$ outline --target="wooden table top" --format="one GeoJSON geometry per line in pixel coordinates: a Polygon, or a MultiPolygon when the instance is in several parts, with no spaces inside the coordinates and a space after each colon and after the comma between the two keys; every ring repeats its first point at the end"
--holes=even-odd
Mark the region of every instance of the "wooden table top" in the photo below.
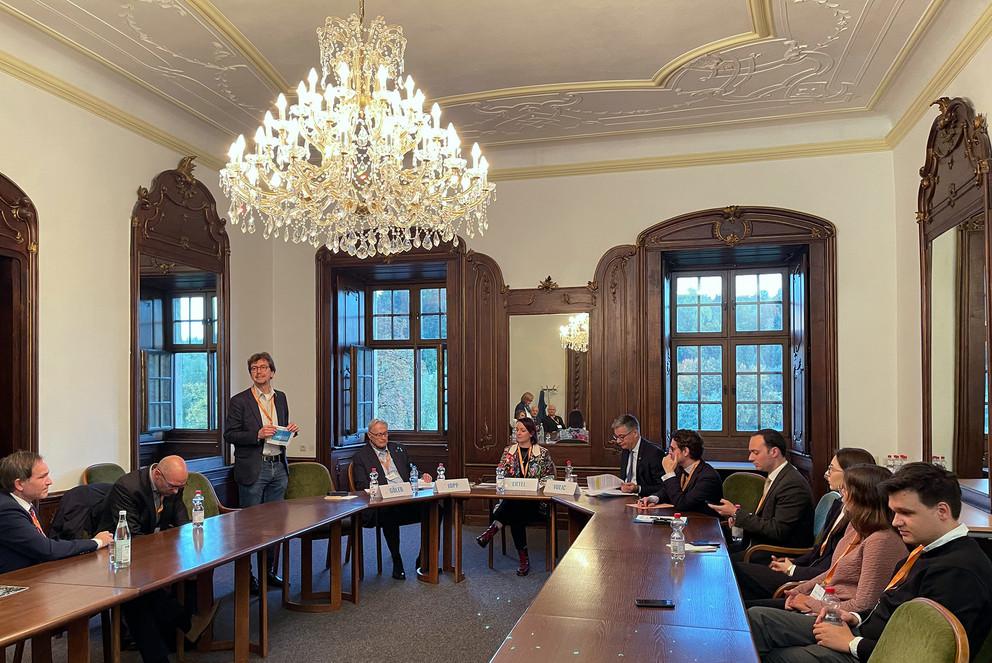
{"type": "Polygon", "coordinates": [[[24,591],[0,599],[0,648],[4,647],[33,636],[42,634],[78,618],[87,618],[105,609],[134,597],[138,594],[135,590],[109,587],[71,586],[39,582],[34,582],[24,591]]]}

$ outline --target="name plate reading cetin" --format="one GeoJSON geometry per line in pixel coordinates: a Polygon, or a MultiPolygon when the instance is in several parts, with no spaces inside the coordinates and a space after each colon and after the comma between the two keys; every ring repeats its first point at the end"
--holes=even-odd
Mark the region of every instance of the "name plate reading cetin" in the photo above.
{"type": "Polygon", "coordinates": [[[435,485],[437,494],[446,494],[460,492],[472,492],[468,478],[462,478],[460,479],[445,480],[435,482],[435,485]]]}
{"type": "Polygon", "coordinates": [[[536,478],[508,478],[505,479],[505,489],[507,490],[521,492],[531,492],[536,493],[539,488],[539,480],[536,478]]]}
{"type": "Polygon", "coordinates": [[[380,493],[383,500],[393,499],[407,497],[412,497],[412,486],[408,483],[398,483],[394,484],[389,483],[379,486],[380,493]]]}
{"type": "Polygon", "coordinates": [[[579,490],[578,484],[574,482],[568,482],[556,480],[550,480],[545,484],[544,493],[547,495],[562,495],[573,496],[577,494],[579,490]]]}

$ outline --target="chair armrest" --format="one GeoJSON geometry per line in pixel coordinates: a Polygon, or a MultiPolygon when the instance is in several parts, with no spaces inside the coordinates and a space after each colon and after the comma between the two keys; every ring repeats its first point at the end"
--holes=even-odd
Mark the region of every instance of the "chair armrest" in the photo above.
{"type": "Polygon", "coordinates": [[[772,597],[774,599],[778,599],[784,597],[786,591],[793,588],[797,586],[802,583],[799,581],[791,581],[784,584],[777,588],[772,597]]]}
{"type": "Polygon", "coordinates": [[[759,544],[749,547],[745,552],[743,558],[743,562],[750,562],[751,557],[758,552],[764,552],[781,556],[796,557],[803,555],[811,551],[813,548],[792,548],[763,544],[759,544]]]}
{"type": "Polygon", "coordinates": [[[218,503],[218,514],[222,514],[234,512],[241,510],[240,508],[227,507],[222,504],[218,503]]]}

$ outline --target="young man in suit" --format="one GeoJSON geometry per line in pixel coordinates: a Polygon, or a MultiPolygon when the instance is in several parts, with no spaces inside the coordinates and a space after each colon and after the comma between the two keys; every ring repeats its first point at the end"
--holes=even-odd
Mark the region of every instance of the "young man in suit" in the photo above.
{"type": "MultiPolygon", "coordinates": [[[[285,393],[274,389],[271,383],[277,370],[270,353],[262,352],[250,356],[247,363],[252,385],[231,398],[225,421],[224,441],[233,446],[235,455],[233,473],[239,492],[239,506],[243,508],[283,499],[288,483],[288,468],[285,445],[272,441],[278,426],[285,427],[295,436],[300,428],[290,421],[288,403],[285,393]]],[[[277,572],[277,557],[273,548],[270,552],[270,567],[268,571],[268,582],[273,587],[281,587],[282,579],[277,572]]],[[[252,592],[258,593],[258,584],[254,576],[250,579],[252,592]]]]}
{"type": "MultiPolygon", "coordinates": [[[[377,471],[379,485],[410,482],[410,462],[405,450],[401,445],[389,441],[388,423],[380,419],[373,419],[368,426],[365,445],[353,457],[352,474],[356,489],[365,491],[370,485],[370,475],[373,470],[377,471]]],[[[406,578],[400,547],[400,526],[421,522],[423,507],[419,504],[403,504],[394,506],[366,509],[362,514],[364,527],[380,526],[392,559],[392,578],[399,580],[406,578]]],[[[429,481],[432,477],[425,473],[423,478],[429,481]]]]}
{"type": "Polygon", "coordinates": [[[756,647],[763,661],[828,661],[841,663],[866,662],[897,606],[916,597],[924,597],[936,601],[955,615],[967,631],[973,659],[992,628],[992,564],[976,542],[968,536],[968,528],[958,522],[961,506],[960,486],[955,475],[928,463],[909,463],[880,485],[894,514],[892,523],[912,552],[893,569],[892,579],[873,609],[858,613],[840,612],[843,624],[831,624],[823,621],[823,611],[817,617],[768,607],[749,608],[748,614],[756,647]]]}
{"type": "Polygon", "coordinates": [[[625,414],[615,419],[612,424],[614,438],[622,448],[620,468],[621,491],[641,496],[657,493],[662,484],[662,460],[665,454],[656,445],[640,436],[638,419],[630,414],[625,414]]]}
{"type": "Polygon", "coordinates": [[[637,504],[644,506],[659,504],[674,507],[675,511],[701,513],[708,515],[716,515],[707,505],[722,500],[722,482],[718,473],[712,466],[702,460],[704,448],[703,440],[696,431],[680,429],[674,435],[670,442],[669,453],[662,458],[663,471],[662,485],[658,492],[641,498],[637,504]]]}
{"type": "Polygon", "coordinates": [[[749,539],[749,544],[768,544],[792,548],[809,547],[813,540],[814,507],[809,485],[799,471],[786,460],[786,443],[780,432],[770,429],[762,429],[749,439],[749,458],[758,470],[767,473],[763,494],[756,509],[752,512],[740,509],[726,499],[710,506],[716,513],[742,528],[749,539]]]}
{"type": "MultiPolygon", "coordinates": [[[[115,529],[120,511],[125,511],[132,538],[186,525],[191,521],[182,496],[188,477],[186,462],[179,456],[171,455],[146,468],[134,470],[120,477],[114,484],[104,504],[101,526],[115,529]]],[[[122,615],[145,663],[168,661],[169,649],[164,634],[174,633],[176,629],[183,631],[188,639],[195,642],[213,619],[218,607],[217,603],[198,615],[192,615],[189,609],[178,602],[172,594],[160,588],[122,605],[122,615]]]]}
{"type": "Polygon", "coordinates": [[[100,531],[92,539],[76,540],[65,540],[51,539],[44,533],[32,503],[47,496],[51,482],[48,466],[40,455],[27,451],[17,451],[0,460],[0,531],[4,532],[0,540],[0,574],[40,563],[69,557],[106,547],[112,540],[112,535],[107,531],[100,531]]]}

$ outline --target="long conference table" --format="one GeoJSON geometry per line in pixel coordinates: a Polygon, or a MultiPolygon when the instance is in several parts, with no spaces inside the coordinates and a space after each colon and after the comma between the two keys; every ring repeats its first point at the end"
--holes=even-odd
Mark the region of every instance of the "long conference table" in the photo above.
{"type": "MultiPolygon", "coordinates": [[[[267,606],[264,574],[260,574],[259,627],[256,641],[251,643],[249,581],[251,555],[258,555],[260,568],[265,568],[268,547],[328,527],[332,551],[330,591],[322,595],[329,610],[339,608],[342,597],[359,602],[358,564],[352,563],[350,592],[342,592],[341,522],[351,516],[357,559],[361,559],[361,511],[410,502],[425,503],[422,548],[426,562],[421,581],[438,583],[438,561],[457,583],[462,580],[462,517],[467,499],[539,499],[551,505],[550,567],[553,573],[502,644],[492,660],[509,661],[540,659],[694,661],[749,663],[758,661],[725,546],[712,553],[688,553],[683,562],[673,563],[667,547],[669,527],[635,523],[629,498],[546,496],[541,493],[497,493],[493,487],[473,486],[471,492],[436,495],[432,489],[420,490],[414,497],[371,502],[363,492],[343,501],[307,498],[264,504],[207,519],[201,529],[188,525],[133,539],[131,567],[114,571],[107,550],[34,566],[0,576],[0,585],[26,586],[28,590],[0,599],[0,648],[31,638],[34,662],[51,660],[51,635],[68,628],[69,661],[89,661],[89,619],[101,611],[229,563],[235,563],[233,660],[246,662],[251,654],[268,655],[267,606]],[[557,561],[556,506],[567,511],[570,546],[563,558],[557,561]],[[637,608],[634,598],[663,598],[675,601],[674,609],[637,608]],[[450,502],[440,558],[439,502],[450,502]]],[[[722,541],[719,523],[712,517],[690,515],[685,540],[722,541]]],[[[118,643],[119,611],[114,611],[112,642],[118,643]]],[[[104,658],[120,660],[116,647],[104,658]]]]}

